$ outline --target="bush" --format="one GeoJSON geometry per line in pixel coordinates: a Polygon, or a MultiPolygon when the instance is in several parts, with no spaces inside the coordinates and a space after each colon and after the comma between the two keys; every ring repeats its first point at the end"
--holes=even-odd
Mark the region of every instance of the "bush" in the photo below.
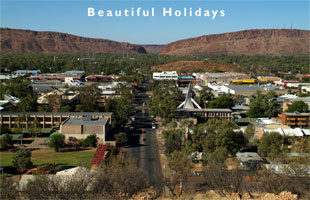
{"type": "Polygon", "coordinates": [[[14,153],[13,161],[13,165],[17,170],[17,171],[21,173],[25,171],[27,169],[31,168],[33,165],[31,161],[31,151],[28,149],[20,149],[14,153]]]}
{"type": "Polygon", "coordinates": [[[85,140],[82,141],[82,146],[85,147],[97,147],[97,138],[95,134],[93,134],[88,136],[87,136],[85,140]]]}
{"type": "Polygon", "coordinates": [[[59,148],[64,147],[65,145],[65,136],[61,134],[56,134],[52,135],[50,140],[48,144],[48,146],[54,149],[56,151],[54,152],[59,152],[59,148]]]}
{"type": "Polygon", "coordinates": [[[8,134],[6,133],[2,139],[1,137],[0,144],[0,149],[7,150],[8,148],[13,146],[13,144],[12,137],[8,134]]]}

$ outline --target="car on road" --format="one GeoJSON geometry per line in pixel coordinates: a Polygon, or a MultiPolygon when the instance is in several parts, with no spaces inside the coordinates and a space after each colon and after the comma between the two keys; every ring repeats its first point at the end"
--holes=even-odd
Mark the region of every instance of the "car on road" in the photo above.
{"type": "Polygon", "coordinates": [[[152,124],[152,129],[156,129],[156,124],[152,124]]]}

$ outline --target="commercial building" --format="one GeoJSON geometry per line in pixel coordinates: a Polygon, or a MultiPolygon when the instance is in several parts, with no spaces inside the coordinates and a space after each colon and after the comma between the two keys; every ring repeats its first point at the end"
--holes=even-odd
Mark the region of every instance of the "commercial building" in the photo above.
{"type": "Polygon", "coordinates": [[[228,93],[235,95],[251,96],[252,95],[259,91],[263,94],[266,94],[271,91],[275,92],[277,94],[283,94],[287,93],[287,90],[283,89],[280,89],[276,87],[262,86],[252,85],[254,86],[224,86],[223,88],[223,92],[228,93]]]}
{"type": "Polygon", "coordinates": [[[88,136],[94,134],[96,135],[100,144],[105,144],[106,140],[108,137],[110,131],[110,127],[111,127],[109,122],[108,119],[104,118],[93,118],[89,116],[85,117],[79,118],[69,118],[63,122],[60,126],[60,134],[61,132],[65,136],[67,140],[73,139],[77,139],[79,140],[84,139],[88,136]]]}
{"type": "Polygon", "coordinates": [[[62,123],[69,118],[81,118],[87,116],[88,116],[92,118],[103,118],[107,119],[108,122],[111,126],[112,122],[112,113],[108,112],[0,112],[0,126],[4,127],[13,128],[19,127],[24,128],[28,128],[28,127],[32,122],[36,120],[39,122],[40,128],[59,128],[62,123]]]}
{"type": "Polygon", "coordinates": [[[292,127],[296,127],[305,128],[310,126],[310,113],[302,113],[297,112],[293,113],[282,113],[278,115],[278,119],[282,124],[291,126],[292,127]]]}
{"type": "Polygon", "coordinates": [[[264,82],[280,82],[282,79],[278,77],[271,77],[263,76],[259,76],[258,79],[259,81],[264,82]]]}
{"type": "Polygon", "coordinates": [[[153,79],[156,80],[178,80],[178,75],[176,71],[165,71],[161,72],[154,72],[153,75],[153,79]]]}
{"type": "Polygon", "coordinates": [[[247,74],[241,73],[232,72],[216,73],[211,73],[205,72],[207,73],[196,73],[192,74],[196,77],[196,79],[202,80],[205,84],[210,83],[228,83],[232,81],[233,80],[240,80],[247,79],[247,80],[251,78],[251,76],[247,74]]]}

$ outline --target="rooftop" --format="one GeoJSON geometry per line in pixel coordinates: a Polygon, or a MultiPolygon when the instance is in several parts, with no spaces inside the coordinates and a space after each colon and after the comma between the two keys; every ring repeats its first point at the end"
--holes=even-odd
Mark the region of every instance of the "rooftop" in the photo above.
{"type": "Polygon", "coordinates": [[[111,116],[112,114],[112,112],[1,112],[0,115],[55,115],[72,116],[86,116],[84,115],[93,116],[111,116]]]}
{"type": "Polygon", "coordinates": [[[92,126],[105,125],[107,123],[107,119],[103,118],[95,119],[76,118],[69,118],[68,120],[63,123],[63,125],[77,125],[92,126]]]}
{"type": "Polygon", "coordinates": [[[275,90],[279,90],[279,88],[267,86],[259,86],[256,85],[252,86],[227,86],[229,89],[237,91],[258,91],[256,90],[262,91],[275,90]]]}

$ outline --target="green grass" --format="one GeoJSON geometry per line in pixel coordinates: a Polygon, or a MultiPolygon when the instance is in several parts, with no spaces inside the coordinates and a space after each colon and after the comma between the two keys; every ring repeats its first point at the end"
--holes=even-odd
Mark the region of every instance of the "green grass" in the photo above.
{"type": "MultiPolygon", "coordinates": [[[[91,161],[95,153],[96,152],[82,151],[79,151],[75,152],[57,152],[59,153],[53,152],[42,153],[38,152],[32,153],[32,157],[31,159],[34,165],[37,166],[43,164],[51,163],[52,164],[56,164],[62,166],[89,166],[91,165],[91,161]]],[[[6,154],[0,153],[0,166],[1,166],[5,167],[12,166],[13,154],[14,153],[6,154]]]]}

